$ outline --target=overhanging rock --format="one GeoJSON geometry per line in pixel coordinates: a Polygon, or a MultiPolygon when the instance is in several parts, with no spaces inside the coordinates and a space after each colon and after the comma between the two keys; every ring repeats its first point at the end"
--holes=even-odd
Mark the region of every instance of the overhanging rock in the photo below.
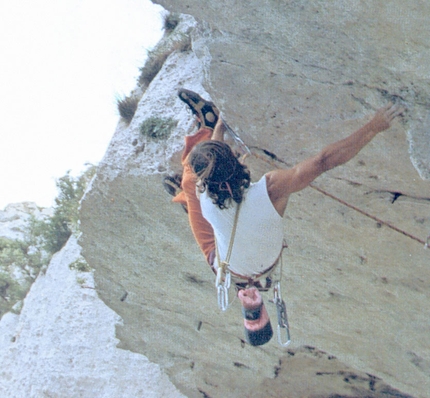
{"type": "MultiPolygon", "coordinates": [[[[187,15],[173,33],[191,36],[191,50],[173,52],[144,93],[130,126],[120,123],[81,208],[82,244],[86,260],[94,268],[98,294],[124,320],[124,326],[116,330],[122,348],[144,354],[166,370],[174,384],[189,397],[238,397],[297,396],[382,396],[389,390],[401,396],[426,397],[430,381],[430,338],[428,316],[430,309],[430,281],[429,254],[420,243],[430,232],[430,188],[425,179],[428,153],[411,152],[421,160],[412,165],[406,133],[417,142],[428,140],[428,132],[416,116],[428,113],[430,86],[428,82],[429,45],[418,39],[429,26],[429,6],[417,1],[395,1],[389,8],[369,1],[317,3],[252,1],[235,3],[190,0],[158,2],[170,10],[195,15],[199,22],[187,15]],[[179,87],[187,87],[216,102],[231,125],[259,157],[248,160],[255,179],[274,166],[287,167],[358,128],[375,109],[393,99],[408,105],[409,113],[388,132],[383,133],[348,164],[318,179],[316,184],[323,192],[310,188],[292,197],[284,220],[289,247],[284,269],[284,288],[292,329],[293,347],[285,352],[274,341],[257,349],[243,342],[240,308],[237,300],[225,314],[217,310],[212,275],[194,242],[183,209],[171,203],[161,184],[163,175],[180,170],[179,160],[183,136],[194,131],[192,118],[175,94],[179,87]],[[139,125],[150,116],[171,117],[177,125],[168,139],[155,141],[140,136],[139,125]],[[418,241],[392,229],[390,225],[417,237],[418,241]],[[380,224],[371,215],[388,223],[380,224]]],[[[276,315],[264,296],[274,323],[276,315]]]]}

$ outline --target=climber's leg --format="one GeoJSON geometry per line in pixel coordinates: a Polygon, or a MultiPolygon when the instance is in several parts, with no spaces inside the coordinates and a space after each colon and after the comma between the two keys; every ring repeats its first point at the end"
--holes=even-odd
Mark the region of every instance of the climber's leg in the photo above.
{"type": "Polygon", "coordinates": [[[181,186],[183,190],[173,200],[174,202],[186,205],[190,225],[195,238],[208,263],[211,265],[213,261],[215,246],[214,234],[211,226],[203,216],[201,212],[200,202],[196,194],[196,179],[195,175],[187,161],[188,155],[194,146],[200,142],[211,139],[212,134],[212,130],[207,128],[202,128],[194,135],[185,137],[185,148],[182,157],[183,173],[181,186]]]}

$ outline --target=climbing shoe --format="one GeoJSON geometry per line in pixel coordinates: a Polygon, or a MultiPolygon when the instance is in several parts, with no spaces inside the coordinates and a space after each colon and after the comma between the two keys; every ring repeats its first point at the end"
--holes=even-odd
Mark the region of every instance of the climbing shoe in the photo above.
{"type": "Polygon", "coordinates": [[[196,93],[192,91],[185,89],[179,89],[178,94],[179,98],[185,103],[187,104],[193,113],[195,115],[199,118],[202,128],[209,128],[214,129],[219,117],[219,111],[213,103],[205,100],[196,93]]]}
{"type": "Polygon", "coordinates": [[[172,176],[168,176],[164,177],[163,182],[163,186],[167,193],[168,193],[173,196],[177,195],[179,190],[181,190],[181,176],[178,174],[176,174],[172,176]]]}
{"type": "MultiPolygon", "coordinates": [[[[182,192],[181,186],[182,178],[179,174],[176,174],[172,176],[168,176],[164,177],[163,182],[163,186],[167,193],[172,196],[175,197],[182,192]]],[[[181,205],[183,209],[187,214],[189,212],[185,203],[181,203],[181,205]]]]}

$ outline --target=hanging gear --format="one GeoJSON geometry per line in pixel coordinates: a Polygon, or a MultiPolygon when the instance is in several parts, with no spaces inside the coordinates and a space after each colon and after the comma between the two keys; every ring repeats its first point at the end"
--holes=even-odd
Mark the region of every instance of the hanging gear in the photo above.
{"type": "Polygon", "coordinates": [[[238,203],[237,207],[228,250],[225,260],[221,262],[217,243],[215,238],[216,255],[218,263],[218,267],[216,277],[216,281],[215,285],[217,289],[218,306],[222,311],[226,311],[229,305],[229,301],[228,290],[231,284],[231,274],[229,269],[228,269],[236,232],[241,203],[238,203]]]}
{"type": "Polygon", "coordinates": [[[259,290],[256,287],[252,287],[247,289],[243,289],[238,292],[238,296],[242,304],[242,311],[244,318],[244,326],[245,338],[248,343],[254,346],[262,345],[270,341],[273,335],[273,331],[268,314],[259,290]]]}
{"type": "MultiPolygon", "coordinates": [[[[228,267],[219,266],[217,272],[216,279],[216,283],[218,304],[219,308],[223,311],[226,311],[229,305],[229,297],[228,292],[231,285],[231,275],[227,268],[228,267]]],[[[224,261],[223,264],[227,264],[224,261]]]]}
{"type": "MultiPolygon", "coordinates": [[[[215,238],[216,254],[218,265],[216,272],[216,283],[218,307],[223,311],[226,311],[229,305],[229,290],[232,279],[239,291],[238,295],[242,302],[242,311],[244,316],[245,336],[246,341],[252,345],[261,345],[267,343],[271,339],[273,332],[268,314],[261,297],[259,291],[267,291],[271,288],[273,279],[272,276],[279,263],[279,276],[275,281],[273,288],[273,302],[276,306],[278,323],[277,328],[278,342],[283,347],[287,346],[291,343],[286,307],[285,303],[281,296],[282,258],[283,250],[289,246],[284,242],[279,256],[275,262],[267,269],[261,273],[252,277],[243,276],[229,270],[229,263],[235,238],[240,207],[239,203],[236,212],[227,255],[225,260],[221,262],[217,243],[215,238]],[[261,302],[256,308],[248,309],[244,305],[243,298],[252,294],[251,289],[257,289],[261,302]],[[259,281],[265,278],[265,283],[264,285],[259,281]],[[281,335],[285,330],[285,337],[281,335]]],[[[252,153],[236,133],[232,130],[221,116],[223,122],[227,129],[227,133],[231,136],[242,153],[245,157],[252,153]]]]}
{"type": "Polygon", "coordinates": [[[280,281],[277,281],[275,285],[273,290],[274,294],[273,303],[276,305],[278,321],[277,331],[278,341],[279,344],[284,347],[288,346],[291,342],[289,327],[286,306],[284,301],[281,296],[281,288],[280,281]],[[285,340],[282,335],[284,328],[285,330],[285,340]]]}
{"type": "MultiPolygon", "coordinates": [[[[272,281],[275,280],[273,287],[273,300],[269,300],[276,305],[278,323],[277,328],[278,343],[283,347],[287,347],[291,342],[286,306],[285,302],[282,298],[281,293],[282,265],[283,267],[282,254],[284,249],[289,246],[284,242],[280,255],[275,263],[267,270],[263,273],[253,278],[248,278],[244,276],[239,276],[228,270],[229,264],[229,260],[231,255],[239,212],[239,208],[236,212],[228,253],[225,261],[218,261],[218,266],[216,280],[217,295],[219,308],[223,311],[226,311],[229,305],[229,297],[228,290],[231,285],[232,274],[239,298],[242,303],[242,311],[244,316],[245,336],[246,341],[252,345],[261,345],[266,343],[271,339],[273,332],[265,306],[261,299],[261,303],[251,308],[247,308],[244,304],[243,297],[250,296],[251,289],[255,289],[259,292],[264,291],[268,291],[272,285],[272,281]],[[265,286],[262,285],[259,279],[265,277],[266,281],[265,286]],[[276,271],[277,275],[275,279],[273,275],[276,271]]],[[[218,259],[219,255],[218,250],[216,250],[218,259]]]]}

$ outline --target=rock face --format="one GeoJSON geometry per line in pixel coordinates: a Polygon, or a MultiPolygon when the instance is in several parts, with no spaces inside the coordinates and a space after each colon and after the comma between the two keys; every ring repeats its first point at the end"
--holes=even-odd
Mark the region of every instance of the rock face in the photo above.
{"type": "Polygon", "coordinates": [[[101,397],[105,398],[126,397],[173,397],[178,398],[183,397],[169,381],[158,365],[150,363],[143,355],[118,349],[115,334],[115,326],[121,323],[121,319],[98,298],[95,290],[92,273],[71,271],[69,265],[78,259],[82,260],[76,239],[72,236],[62,250],[53,257],[46,274],[41,274],[32,286],[25,300],[25,304],[20,315],[8,313],[3,316],[0,323],[0,356],[1,360],[0,381],[0,396],[11,398],[34,397],[101,397]]]}
{"type": "MultiPolygon", "coordinates": [[[[430,130],[428,125],[430,104],[430,4],[419,0],[382,2],[360,1],[306,2],[189,0],[185,1],[156,1],[171,11],[188,14],[167,40],[190,35],[192,42],[191,50],[173,52],[144,93],[134,118],[128,127],[121,121],[81,208],[83,256],[94,269],[98,296],[124,320],[117,328],[120,347],[143,354],[161,366],[179,390],[189,397],[332,397],[428,397],[430,389],[430,251],[422,249],[430,230],[430,130]],[[179,87],[191,88],[217,104],[230,124],[256,154],[247,161],[255,180],[273,167],[289,167],[360,127],[376,109],[390,101],[401,102],[408,110],[400,121],[373,141],[351,162],[320,177],[311,187],[291,197],[284,223],[289,247],[284,259],[283,286],[289,314],[293,344],[288,350],[279,347],[275,340],[256,349],[243,342],[240,308],[237,300],[225,314],[217,310],[213,276],[194,242],[183,209],[172,204],[161,185],[163,175],[180,170],[180,151],[184,136],[195,132],[191,116],[175,95],[179,87]],[[169,138],[161,142],[141,137],[138,126],[150,116],[171,117],[178,123],[169,138]]],[[[277,322],[275,312],[264,295],[273,322],[277,322]]]]}
{"type": "Polygon", "coordinates": [[[5,207],[3,211],[0,211],[0,237],[4,237],[12,240],[23,239],[29,219],[32,216],[38,219],[46,218],[52,215],[52,208],[39,208],[34,202],[24,202],[22,203],[13,203],[5,207]]]}

